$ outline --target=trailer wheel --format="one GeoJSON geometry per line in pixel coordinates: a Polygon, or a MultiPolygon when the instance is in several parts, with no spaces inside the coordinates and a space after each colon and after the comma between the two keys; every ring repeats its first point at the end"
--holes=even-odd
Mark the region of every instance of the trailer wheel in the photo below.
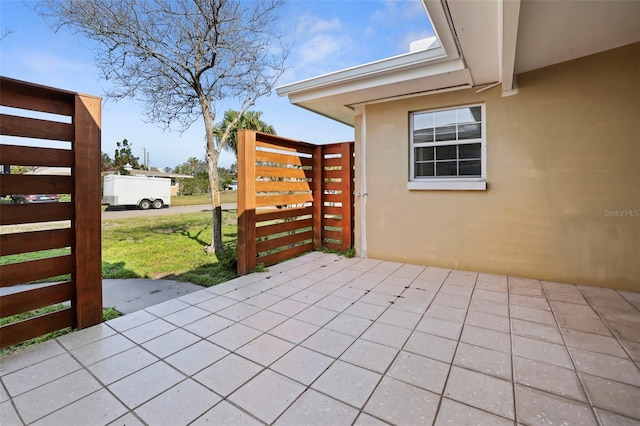
{"type": "Polygon", "coordinates": [[[164,205],[163,200],[159,199],[157,199],[153,201],[153,208],[156,209],[161,209],[164,205]]]}
{"type": "Polygon", "coordinates": [[[145,199],[146,200],[142,200],[139,204],[139,208],[143,210],[147,210],[148,209],[151,207],[151,203],[150,201],[145,199]]]}

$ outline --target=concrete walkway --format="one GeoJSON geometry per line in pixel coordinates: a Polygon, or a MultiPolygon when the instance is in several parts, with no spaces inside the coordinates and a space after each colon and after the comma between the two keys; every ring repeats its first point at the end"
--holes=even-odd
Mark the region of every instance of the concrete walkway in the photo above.
{"type": "MultiPolygon", "coordinates": [[[[216,286],[199,290],[89,328],[62,336],[0,359],[0,425],[192,425],[219,424],[258,425],[540,425],[544,424],[631,425],[640,423],[640,293],[366,259],[346,259],[333,255],[314,252],[269,268],[268,272],[247,275],[216,286]]],[[[168,288],[156,293],[144,284],[137,288],[148,295],[175,291],[168,288]]]]}
{"type": "Polygon", "coordinates": [[[194,284],[169,280],[135,279],[103,279],[103,307],[111,307],[124,314],[127,314],[142,310],[154,305],[189,294],[199,290],[203,290],[203,287],[194,284]]]}

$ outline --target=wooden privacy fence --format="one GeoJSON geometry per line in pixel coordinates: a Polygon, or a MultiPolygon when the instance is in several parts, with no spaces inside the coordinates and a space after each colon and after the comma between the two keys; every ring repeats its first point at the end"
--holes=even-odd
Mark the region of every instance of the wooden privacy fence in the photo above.
{"type": "Polygon", "coordinates": [[[353,245],[353,142],[327,145],[315,145],[257,132],[244,130],[238,133],[238,274],[242,275],[254,270],[258,262],[267,266],[292,257],[322,247],[345,251],[353,245]]]}
{"type": "Polygon", "coordinates": [[[61,303],[68,302],[68,308],[0,327],[0,347],[4,347],[66,327],[83,328],[102,322],[101,243],[100,175],[101,112],[100,98],[88,96],[11,79],[0,76],[0,104],[3,109],[0,115],[0,163],[5,166],[34,166],[55,168],[45,175],[29,174],[0,174],[0,194],[6,203],[5,196],[31,194],[69,194],[72,201],[36,204],[0,204],[0,317],[6,317],[61,303]],[[56,284],[38,284],[33,282],[58,276],[56,284]],[[60,170],[69,170],[68,175],[57,175],[60,170]]]}

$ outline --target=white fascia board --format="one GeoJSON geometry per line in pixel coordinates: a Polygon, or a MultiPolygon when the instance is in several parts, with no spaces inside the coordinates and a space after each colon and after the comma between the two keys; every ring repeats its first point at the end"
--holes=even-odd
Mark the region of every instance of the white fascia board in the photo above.
{"type": "Polygon", "coordinates": [[[518,28],[520,12],[520,0],[501,1],[502,16],[501,17],[501,58],[500,77],[502,81],[502,89],[503,95],[510,93],[514,88],[514,80],[516,51],[518,28]]]}

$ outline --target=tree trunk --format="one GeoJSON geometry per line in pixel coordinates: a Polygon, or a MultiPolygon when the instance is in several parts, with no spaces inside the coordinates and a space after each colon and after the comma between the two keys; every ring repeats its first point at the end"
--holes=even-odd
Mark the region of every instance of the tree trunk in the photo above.
{"type": "Polygon", "coordinates": [[[219,186],[219,178],[217,166],[219,153],[214,150],[208,149],[206,157],[208,169],[212,203],[212,244],[204,249],[209,253],[213,252],[217,255],[224,253],[224,247],[222,241],[222,213],[219,186]]]}

